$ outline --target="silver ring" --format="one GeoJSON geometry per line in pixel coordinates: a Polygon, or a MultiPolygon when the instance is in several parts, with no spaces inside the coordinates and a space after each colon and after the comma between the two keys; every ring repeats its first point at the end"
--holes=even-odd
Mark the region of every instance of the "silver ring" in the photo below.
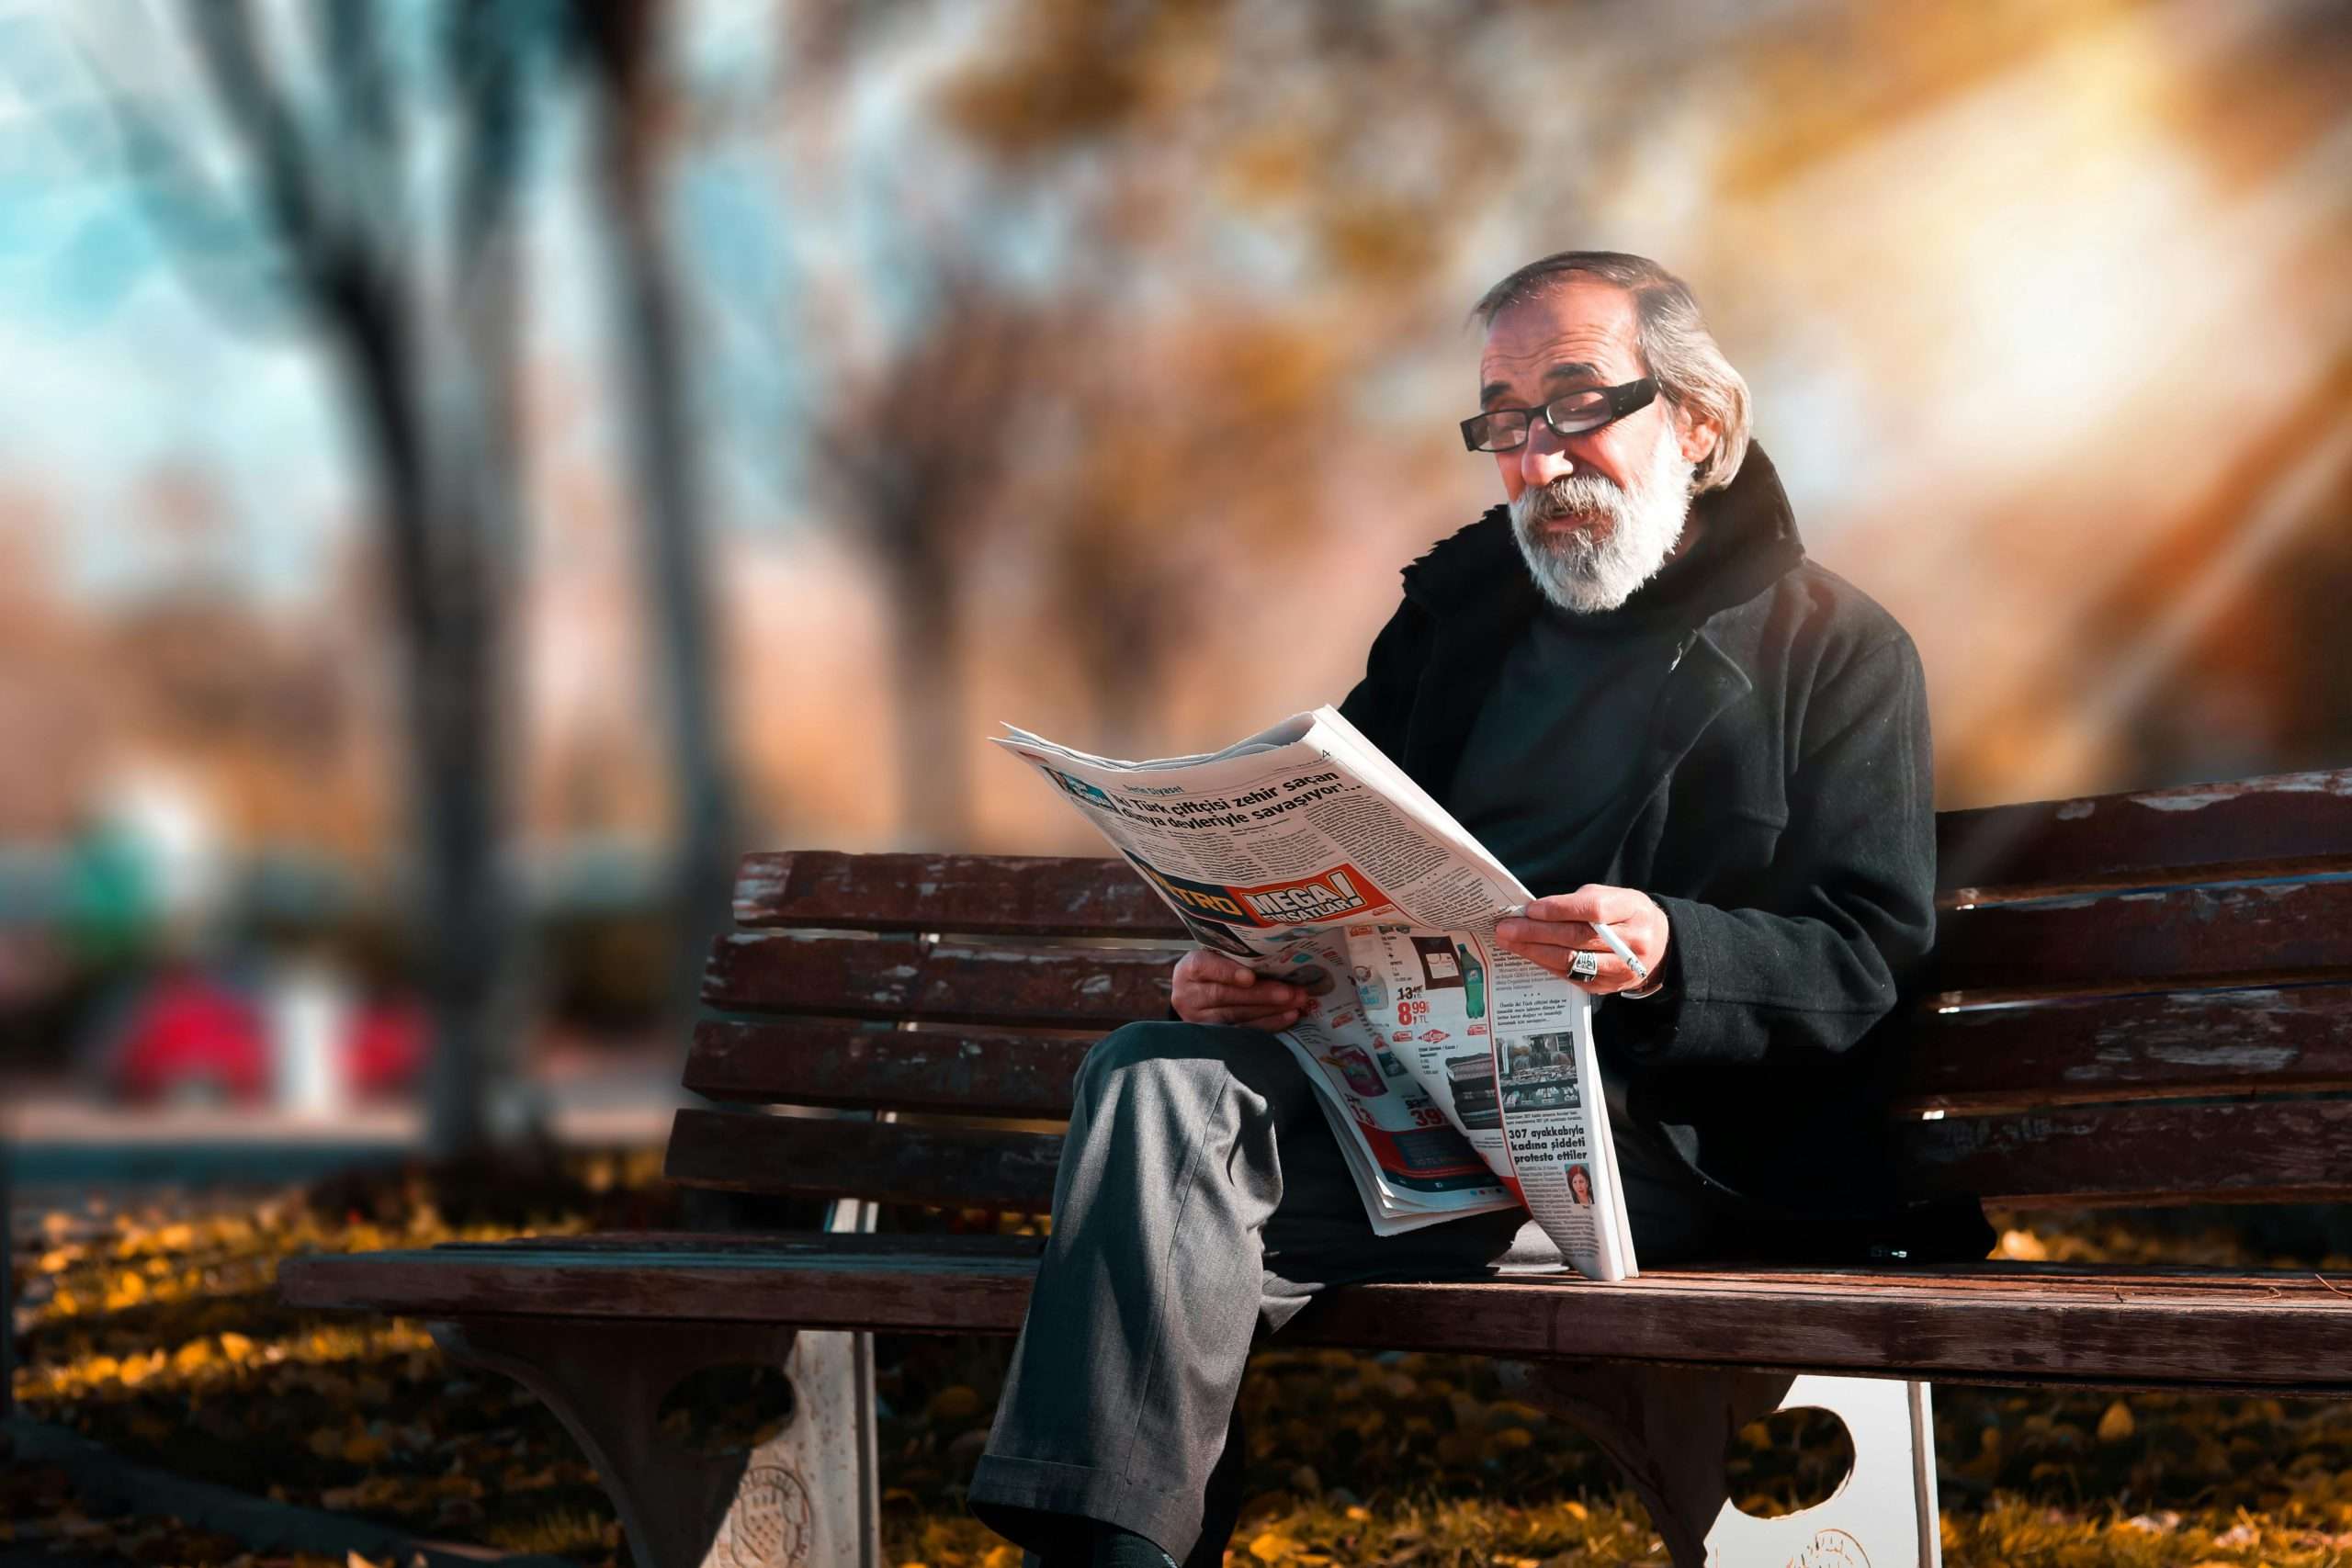
{"type": "Polygon", "coordinates": [[[1590,980],[1597,976],[1600,965],[1598,954],[1589,951],[1578,951],[1574,953],[1566,971],[1568,977],[1577,980],[1590,980]]]}

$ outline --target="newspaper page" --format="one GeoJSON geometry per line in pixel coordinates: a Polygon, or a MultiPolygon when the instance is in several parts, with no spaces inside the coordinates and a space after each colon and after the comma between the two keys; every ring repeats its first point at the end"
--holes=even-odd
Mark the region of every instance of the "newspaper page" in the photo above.
{"type": "Polygon", "coordinates": [[[1091,821],[1163,898],[1197,942],[1304,989],[1310,1002],[1298,1022],[1277,1036],[1306,1072],[1353,1175],[1374,1228],[1383,1235],[1522,1203],[1579,1273],[1602,1280],[1636,1273],[1593,1046],[1589,994],[1494,942],[1496,919],[1530,900],[1529,891],[1414,782],[1329,706],[1294,717],[1217,752],[1140,762],[1094,757],[1012,728],[996,741],[1024,760],[1091,821]]]}

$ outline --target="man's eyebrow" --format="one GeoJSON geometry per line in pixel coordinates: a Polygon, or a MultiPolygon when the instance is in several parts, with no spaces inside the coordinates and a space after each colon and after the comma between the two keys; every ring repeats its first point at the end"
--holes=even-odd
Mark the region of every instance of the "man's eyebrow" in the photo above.
{"type": "MultiPolygon", "coordinates": [[[[1567,361],[1554,364],[1544,373],[1543,378],[1546,382],[1572,378],[1580,378],[1599,381],[1602,378],[1596,367],[1586,361],[1567,361]]],[[[1510,384],[1498,381],[1487,383],[1480,390],[1480,400],[1483,405],[1509,393],[1510,384]]]]}

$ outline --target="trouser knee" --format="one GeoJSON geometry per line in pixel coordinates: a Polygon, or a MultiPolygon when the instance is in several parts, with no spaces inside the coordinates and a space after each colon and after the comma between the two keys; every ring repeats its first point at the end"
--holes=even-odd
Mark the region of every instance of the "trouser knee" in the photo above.
{"type": "Polygon", "coordinates": [[[1128,1022],[1097,1043],[1085,1055],[1073,1083],[1074,1098],[1080,1105],[1097,1105],[1117,1087],[1130,1087],[1199,1069],[1199,1026],[1165,1021],[1128,1022]]]}

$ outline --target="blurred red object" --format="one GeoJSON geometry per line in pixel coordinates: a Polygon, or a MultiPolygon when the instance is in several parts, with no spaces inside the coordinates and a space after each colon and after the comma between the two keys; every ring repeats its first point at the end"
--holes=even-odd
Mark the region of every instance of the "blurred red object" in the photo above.
{"type": "MultiPolygon", "coordinates": [[[[112,1057],[111,1089],[125,1103],[201,1102],[256,1104],[268,1100],[273,1089],[273,1045],[263,1010],[244,990],[199,969],[171,970],[154,979],[130,1010],[112,1057]]],[[[343,1092],[360,1098],[399,1094],[414,1089],[428,1055],[429,1026],[425,1010],[413,998],[394,996],[372,1000],[349,1013],[339,1046],[343,1092]]]]}
{"type": "Polygon", "coordinates": [[[424,1069],[429,1033],[424,1008],[410,999],[387,999],[368,1003],[355,1019],[345,1055],[348,1087],[355,1095],[365,1096],[398,1092],[413,1087],[424,1069]]]}
{"type": "Polygon", "coordinates": [[[115,1063],[115,1090],[124,1100],[134,1103],[201,1098],[255,1103],[266,1096],[270,1080],[268,1043],[260,1013],[244,994],[197,969],[167,971],[154,981],[131,1013],[115,1063]]]}

